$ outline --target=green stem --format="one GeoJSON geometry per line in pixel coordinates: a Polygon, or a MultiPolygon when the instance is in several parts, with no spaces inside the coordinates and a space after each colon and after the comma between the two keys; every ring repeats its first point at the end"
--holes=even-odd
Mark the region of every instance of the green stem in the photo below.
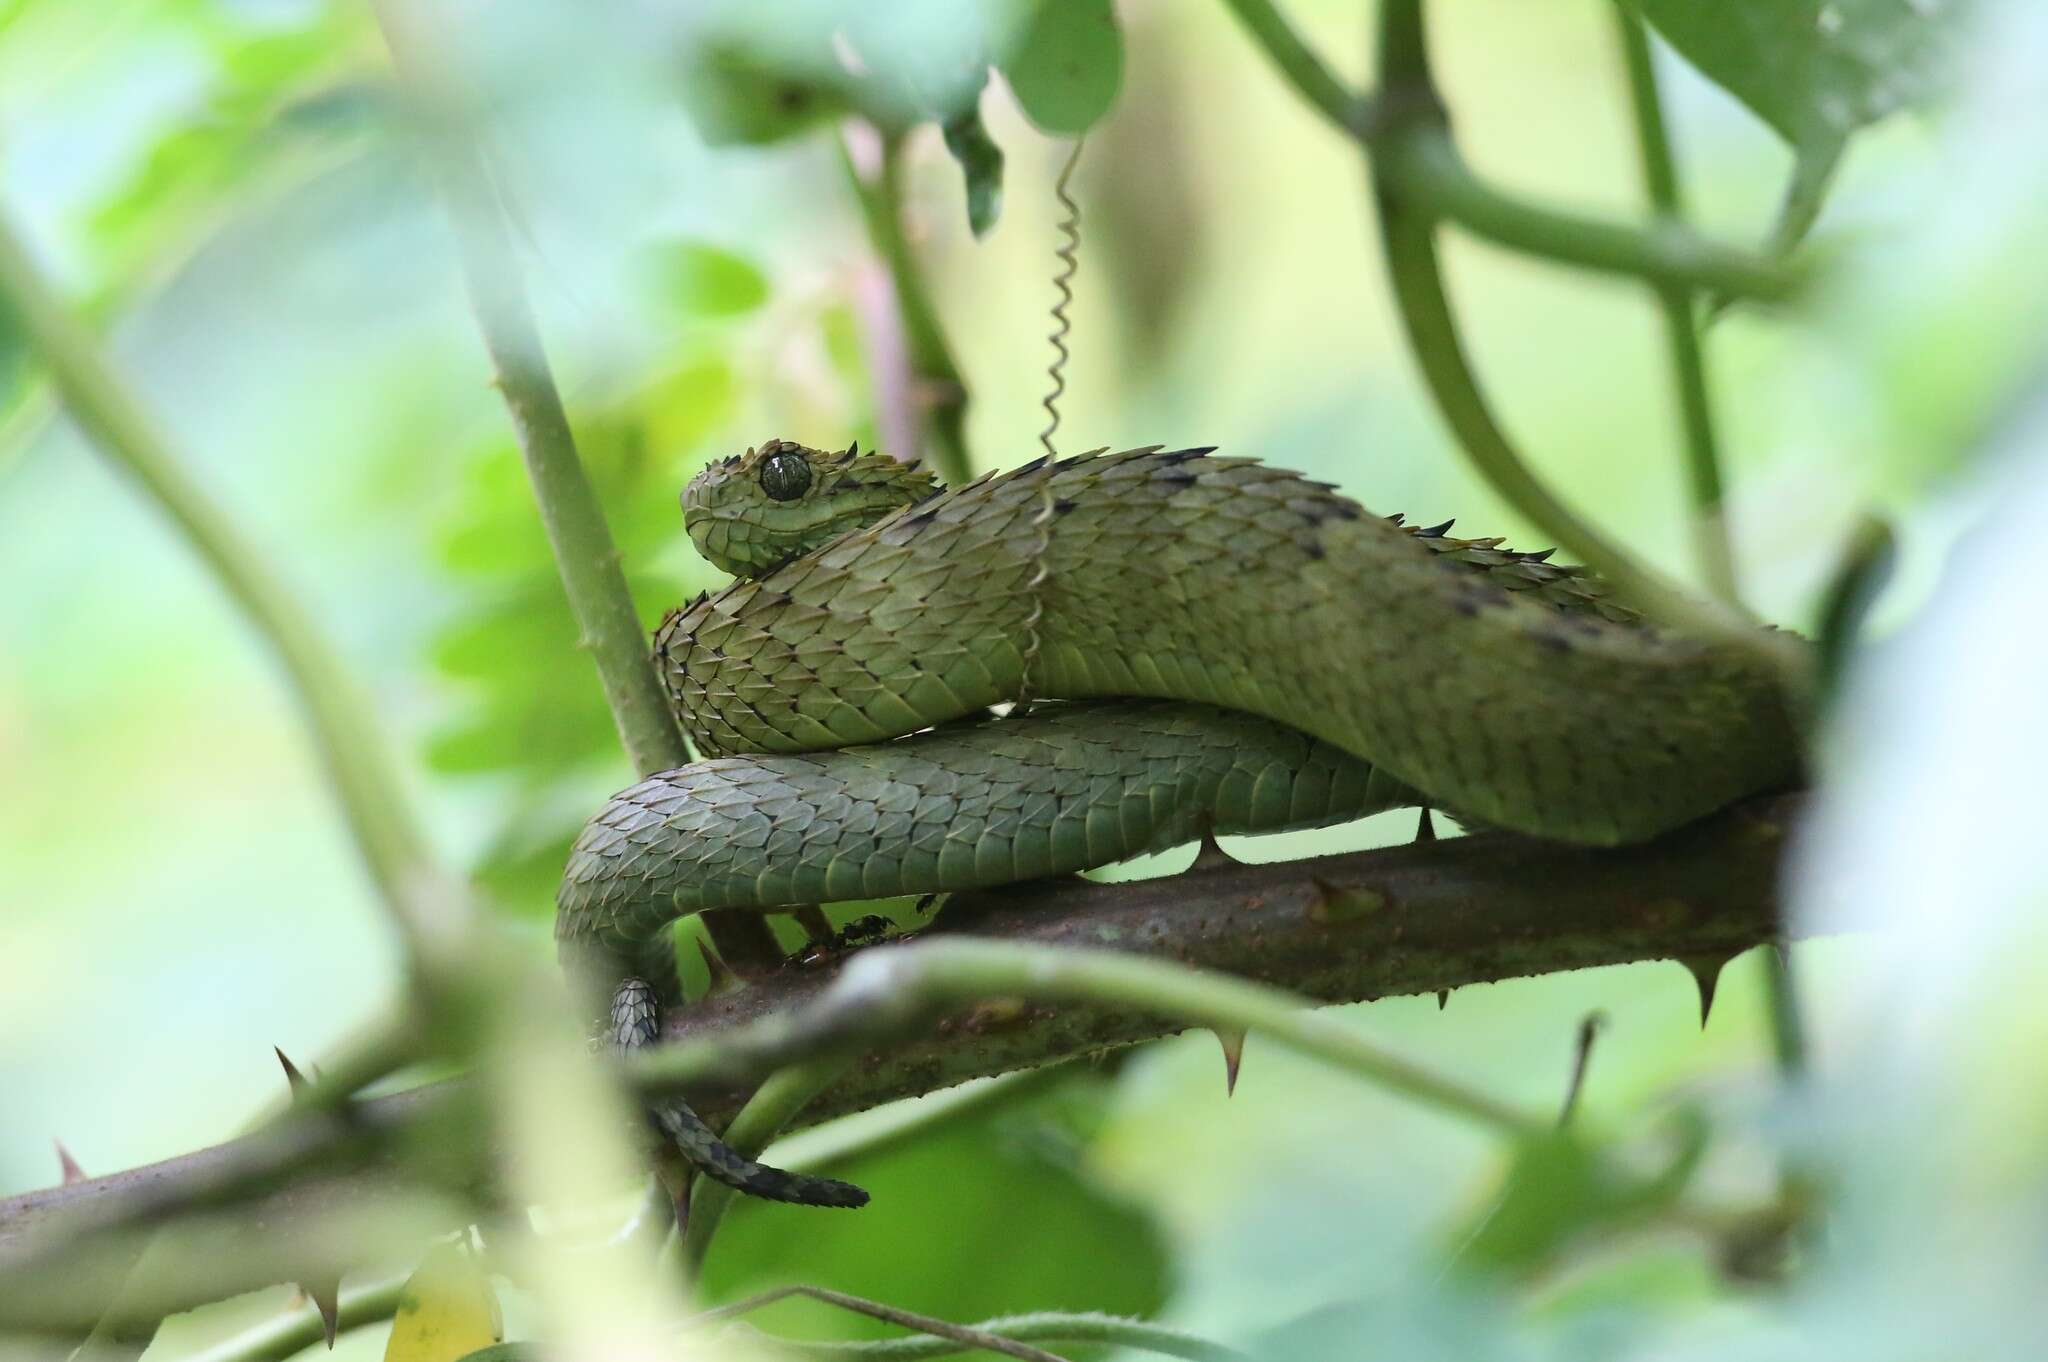
{"type": "Polygon", "coordinates": [[[1302,98],[1346,134],[1361,140],[1371,137],[1375,122],[1372,100],[1350,89],[1312,50],[1270,0],[1224,0],[1253,40],[1260,47],[1302,98]]]}
{"type": "Polygon", "coordinates": [[[366,703],[315,626],[313,613],[285,587],[279,575],[183,467],[163,434],[32,259],[10,218],[0,213],[0,300],[39,354],[66,408],[92,442],[171,520],[279,661],[302,711],[359,853],[408,948],[414,967],[458,954],[463,902],[433,862],[406,805],[402,785],[366,703]]]}
{"type": "MultiPolygon", "coordinates": [[[[379,0],[376,10],[392,60],[440,176],[472,309],[509,412],[567,600],[594,664],[624,750],[641,776],[684,765],[691,756],[664,695],[603,509],[586,474],[536,323],[499,195],[462,110],[436,74],[440,60],[420,18],[405,4],[379,0]]],[[[722,955],[742,971],[779,960],[780,952],[760,915],[706,914],[705,928],[722,955]]]]}
{"type": "Polygon", "coordinates": [[[778,1166],[808,1173],[889,1149],[988,1108],[1014,1104],[1066,1079],[1071,1072],[1067,1061],[1057,1059],[1040,1066],[972,1080],[931,1093],[909,1102],[899,1102],[832,1119],[782,1138],[763,1151],[778,1166]]]}
{"type": "MultiPolygon", "coordinates": [[[[992,1319],[970,1326],[976,1331],[1014,1342],[1044,1344],[1097,1344],[1201,1362],[1248,1362],[1245,1355],[1232,1348],[1180,1331],[1138,1320],[1091,1314],[1065,1314],[1048,1312],[992,1319]]],[[[775,1337],[775,1347],[798,1354],[817,1357],[867,1359],[871,1362],[913,1362],[957,1354],[967,1346],[955,1340],[926,1335],[917,1337],[856,1341],[801,1340],[775,1337]]]]}
{"type": "Polygon", "coordinates": [[[1383,135],[1375,144],[1376,154],[1393,160],[1386,172],[1413,202],[1481,237],[1528,254],[1601,272],[1628,275],[1689,290],[1705,290],[1768,301],[1790,299],[1805,283],[1802,269],[1708,241],[1678,223],[1662,220],[1643,228],[1601,221],[1512,198],[1485,183],[1466,165],[1445,129],[1407,125],[1383,135]]]}
{"type": "MultiPolygon", "coordinates": [[[[797,1295],[922,1333],[924,1337],[866,1341],[859,1343],[827,1342],[797,1345],[800,1351],[831,1356],[932,1357],[976,1348],[1037,1362],[1061,1362],[1031,1344],[1056,1341],[1124,1343],[1145,1350],[1207,1362],[1249,1362],[1237,1351],[1176,1331],[1108,1315],[1047,1312],[1002,1318],[982,1324],[961,1325],[862,1297],[805,1283],[774,1288],[703,1313],[696,1320],[706,1323],[739,1316],[797,1295]]],[[[772,1336],[780,1344],[797,1342],[772,1336]]]]}
{"type": "Polygon", "coordinates": [[[973,475],[965,438],[967,388],[955,362],[917,260],[902,227],[901,140],[880,133],[880,160],[874,176],[863,175],[842,138],[839,148],[843,168],[858,203],[871,246],[887,268],[904,333],[911,370],[912,396],[924,418],[929,462],[946,482],[959,486],[973,475]]]}
{"type": "Polygon", "coordinates": [[[1806,1070],[1808,1049],[1803,1016],[1787,943],[1775,943],[1762,953],[1765,976],[1765,989],[1775,1059],[1781,1073],[1793,1078],[1806,1070]]]}
{"type": "Polygon", "coordinates": [[[1508,248],[1597,271],[1631,275],[1687,288],[1769,300],[1789,298],[1805,283],[1802,267],[1708,241],[1675,220],[1661,220],[1645,228],[1609,223],[1518,199],[1482,181],[1464,164],[1448,134],[1416,118],[1418,112],[1440,112],[1427,79],[1420,14],[1400,5],[1382,9],[1381,90],[1376,101],[1349,90],[1307,46],[1269,0],[1225,0],[1247,30],[1305,102],[1385,162],[1380,177],[1418,207],[1508,248]],[[1396,68],[1421,75],[1422,81],[1383,78],[1396,68]]]}
{"type": "Polygon", "coordinates": [[[1226,1031],[1257,1031],[1264,1037],[1373,1081],[1403,1096],[1515,1137],[1546,1129],[1546,1125],[1482,1093],[1384,1052],[1342,1025],[1313,1013],[1311,999],[1226,975],[1112,951],[1045,947],[1022,942],[959,940],[874,949],[855,956],[813,1005],[802,1013],[767,1017],[712,1040],[686,1042],[631,1057],[627,1067],[642,1087],[664,1090],[715,1077],[737,1076],[805,1058],[838,1057],[873,1041],[912,1033],[946,1010],[1007,997],[1045,1003],[1091,1003],[1226,1031]]]}
{"type": "MultiPolygon", "coordinates": [[[[1466,455],[1495,491],[1546,535],[1611,582],[1619,594],[1655,620],[1724,635],[1764,648],[1741,622],[1704,606],[1664,583],[1626,551],[1572,512],[1538,479],[1500,429],[1473,374],[1445,293],[1433,219],[1401,200],[1397,191],[1376,176],[1380,231],[1394,298],[1421,376],[1466,455]]],[[[1797,665],[1794,659],[1778,657],[1779,666],[1797,665]]]]}
{"type": "MultiPolygon", "coordinates": [[[[1655,288],[1664,318],[1684,436],[1690,493],[1694,512],[1696,546],[1705,580],[1715,595],[1729,604],[1740,599],[1724,508],[1724,489],[1705,368],[1705,362],[1690,289],[1660,281],[1655,288]]],[[[1613,5],[1629,88],[1644,185],[1651,207],[1660,218],[1682,219],[1683,207],[1670,136],[1665,122],[1646,27],[1639,14],[1625,2],[1613,5]]]]}
{"type": "MultiPolygon", "coordinates": [[[[839,1077],[843,1066],[834,1061],[809,1061],[781,1069],[764,1081],[722,1134],[727,1145],[750,1157],[760,1154],[805,1106],[839,1077]]],[[[681,1242],[681,1263],[688,1278],[694,1280],[700,1273],[711,1242],[737,1193],[732,1189],[699,1174],[692,1183],[687,1224],[681,1242]]]]}
{"type": "Polygon", "coordinates": [[[1738,610],[1699,601],[1672,586],[1567,508],[1533,473],[1501,429],[1478,386],[1447,299],[1435,238],[1437,213],[1430,203],[1410,197],[1413,178],[1400,169],[1412,156],[1438,161],[1440,150],[1455,159],[1434,98],[1419,0],[1383,0],[1381,7],[1380,71],[1383,88],[1414,92],[1415,117],[1383,140],[1368,166],[1377,203],[1380,234],[1396,305],[1422,377],[1467,455],[1492,487],[1569,553],[1579,557],[1649,618],[1750,652],[1781,677],[1787,694],[1804,707],[1813,693],[1812,660],[1795,640],[1760,630],[1738,610]]]}
{"type": "MultiPolygon", "coordinates": [[[[1091,1313],[1042,1312],[995,1318],[954,1330],[1010,1344],[1099,1344],[1200,1362],[1249,1362],[1244,1353],[1188,1333],[1144,1321],[1091,1313]]],[[[925,1333],[908,1337],[854,1341],[798,1339],[737,1326],[772,1350],[804,1356],[883,1360],[887,1362],[915,1362],[977,1349],[983,1344],[925,1333]]],[[[539,1348],[530,1343],[505,1343],[466,1355],[460,1362],[532,1362],[540,1356],[539,1348]]],[[[751,1306],[798,1293],[839,1304],[855,1298],[803,1288],[785,1288],[738,1304],[751,1306]]],[[[872,1308],[858,1312],[899,1322],[944,1323],[898,1310],[879,1315],[872,1308]]]]}
{"type": "Polygon", "coordinates": [[[468,133],[465,118],[436,74],[440,59],[411,6],[382,0],[375,6],[390,54],[441,180],[454,230],[461,269],[479,328],[510,414],[566,596],[601,680],[622,743],[636,770],[643,775],[685,764],[689,755],[652,669],[647,644],[605,516],[584,470],[522,280],[507,222],[485,161],[468,133]]]}

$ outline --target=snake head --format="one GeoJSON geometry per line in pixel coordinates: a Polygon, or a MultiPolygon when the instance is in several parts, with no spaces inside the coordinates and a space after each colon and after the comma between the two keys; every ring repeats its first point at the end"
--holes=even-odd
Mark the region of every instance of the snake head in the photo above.
{"type": "Polygon", "coordinates": [[[933,475],[877,453],[860,453],[857,443],[835,454],[784,440],[771,440],[758,447],[710,464],[691,480],[680,495],[686,530],[703,558],[738,577],[757,577],[940,490],[933,475]]]}

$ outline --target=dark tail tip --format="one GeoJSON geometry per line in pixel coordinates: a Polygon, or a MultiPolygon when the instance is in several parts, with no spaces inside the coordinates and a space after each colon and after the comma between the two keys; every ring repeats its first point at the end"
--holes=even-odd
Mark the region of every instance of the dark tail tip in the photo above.
{"type": "Polygon", "coordinates": [[[864,1189],[842,1181],[782,1170],[753,1160],[724,1142],[683,1102],[670,1099],[653,1109],[653,1117],[691,1164],[711,1178],[742,1193],[778,1202],[833,1208],[859,1208],[871,1199],[864,1189]]]}

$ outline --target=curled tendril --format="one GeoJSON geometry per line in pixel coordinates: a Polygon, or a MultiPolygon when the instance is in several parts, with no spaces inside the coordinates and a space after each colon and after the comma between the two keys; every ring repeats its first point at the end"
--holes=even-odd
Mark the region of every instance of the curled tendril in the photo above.
{"type": "Polygon", "coordinates": [[[1071,355],[1066,339],[1072,330],[1068,310],[1074,298],[1071,282],[1078,269],[1080,208],[1068,191],[1085,139],[1076,139],[1054,184],[1054,195],[1064,211],[1057,229],[1064,240],[1055,254],[1060,266],[1052,279],[1059,296],[1050,313],[1054,326],[1048,338],[1056,354],[1046,371],[1051,386],[1042,402],[1050,421],[1038,437],[1046,453],[1040,469],[1040,508],[1032,523],[1036,534],[1033,575],[1025,587],[1032,604],[1023,626],[1025,636],[1019,692],[1013,704],[1013,714],[1029,711],[1032,695],[1032,673],[1040,648],[1039,624],[1043,615],[1043,588],[1050,575],[1047,558],[1054,515],[1053,460],[1057,453],[1053,438],[1060,424],[1059,400],[1065,390],[1064,369],[1071,355]]]}
{"type": "Polygon", "coordinates": [[[1064,371],[1071,354],[1066,340],[1072,329],[1068,311],[1075,297],[1071,283],[1078,269],[1078,252],[1080,245],[1080,208],[1069,192],[1069,184],[1086,139],[1076,139],[1054,186],[1055,198],[1065,211],[1056,229],[1065,240],[1054,254],[1061,265],[1052,279],[1059,296],[1051,310],[1053,329],[1048,337],[1056,355],[1046,370],[1050,387],[1041,404],[1050,419],[1039,438],[1048,457],[1057,456],[1053,438],[1060,424],[1058,403],[1066,388],[1064,371]]]}

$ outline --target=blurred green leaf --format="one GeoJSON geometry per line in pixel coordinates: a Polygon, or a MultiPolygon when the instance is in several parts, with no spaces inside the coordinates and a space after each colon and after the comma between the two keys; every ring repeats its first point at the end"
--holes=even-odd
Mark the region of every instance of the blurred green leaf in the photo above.
{"type": "Polygon", "coordinates": [[[1711,5],[1692,0],[1631,0],[1671,45],[1706,76],[1740,100],[1790,142],[1803,165],[1785,214],[1788,222],[1808,218],[1827,177],[1816,168],[1834,162],[1847,138],[1858,129],[1930,96],[1949,70],[1957,21],[1965,7],[1963,0],[1721,0],[1711,5]]]}
{"type": "Polygon", "coordinates": [[[961,167],[964,175],[966,204],[971,231],[979,239],[994,227],[1000,212],[1004,155],[988,133],[977,108],[947,121],[943,128],[945,144],[961,167]]]}
{"type": "Polygon", "coordinates": [[[241,21],[230,6],[195,9],[187,36],[200,38],[216,69],[201,101],[182,118],[171,119],[139,156],[124,182],[104,197],[89,222],[89,238],[100,253],[106,283],[115,287],[212,228],[234,202],[376,127],[389,109],[381,84],[357,77],[369,28],[366,16],[350,5],[316,5],[296,27],[241,21]]]}
{"type": "Polygon", "coordinates": [[[843,31],[860,72],[855,97],[865,113],[886,130],[901,131],[923,120],[944,123],[974,107],[985,85],[989,66],[1010,50],[1022,29],[1022,0],[900,0],[894,4],[853,8],[843,31]]]}
{"type": "Polygon", "coordinates": [[[768,282],[749,261],[717,246],[701,243],[674,243],[662,249],[658,267],[666,296],[683,312],[703,317],[729,317],[755,310],[768,298],[768,282]]]}
{"type": "Polygon", "coordinates": [[[778,60],[776,54],[754,50],[741,35],[718,35],[685,47],[679,83],[682,102],[703,139],[714,145],[764,144],[795,136],[850,111],[851,103],[828,69],[810,61],[797,65],[778,60]]]}
{"type": "MultiPolygon", "coordinates": [[[[1081,1174],[1072,1131],[1075,1106],[1099,1102],[1101,1084],[1085,1073],[1041,1098],[973,1114],[920,1133],[919,1138],[830,1170],[867,1186],[875,1199],[857,1215],[821,1215],[813,1210],[744,1199],[733,1207],[708,1258],[700,1285],[707,1305],[721,1303],[790,1281],[810,1282],[950,1319],[971,1320],[1047,1307],[1149,1316],[1157,1311],[1167,1286],[1164,1250],[1158,1229],[1137,1209],[1109,1198],[1081,1174]]],[[[881,1337],[890,1327],[807,1301],[792,1299],[749,1316],[765,1330],[807,1338],[881,1337]]]]}
{"type": "Polygon", "coordinates": [[[1524,1273],[1545,1264],[1573,1243],[1593,1235],[1636,1225],[1671,1205],[1688,1184],[1707,1145],[1707,1124],[1697,1112],[1681,1112],[1677,1145],[1665,1165],[1644,1177],[1628,1174],[1614,1150],[1592,1145],[1574,1131],[1560,1130],[1525,1140],[1516,1149],[1504,1188],[1470,1234],[1455,1262],[1467,1273],[1524,1273]]]}
{"type": "Polygon", "coordinates": [[[1110,0],[1043,0],[1013,54],[1000,64],[1026,116],[1042,131],[1053,136],[1079,136],[1108,112],[1122,83],[1123,43],[1110,0]]]}
{"type": "Polygon", "coordinates": [[[972,106],[985,82],[988,67],[1013,49],[1028,13],[1026,0],[899,0],[889,5],[845,6],[822,0],[726,0],[694,10],[682,43],[682,98],[703,136],[713,143],[766,143],[803,133],[830,117],[856,112],[886,131],[899,133],[923,121],[944,122],[972,106]]]}

